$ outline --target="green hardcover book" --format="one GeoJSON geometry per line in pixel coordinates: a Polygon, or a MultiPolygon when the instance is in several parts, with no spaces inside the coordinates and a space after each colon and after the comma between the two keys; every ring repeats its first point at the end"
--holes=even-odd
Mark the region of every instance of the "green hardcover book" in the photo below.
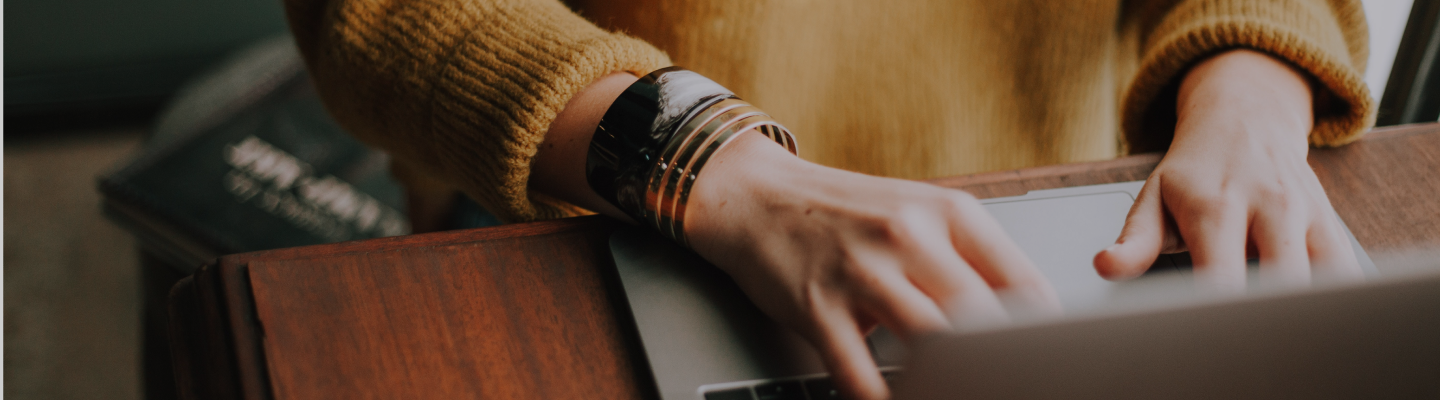
{"type": "Polygon", "coordinates": [[[403,192],[389,174],[387,155],[359,143],[336,124],[324,110],[308,78],[297,53],[287,37],[268,41],[242,52],[218,69],[182,91],[158,124],[152,138],[137,156],[100,180],[107,215],[141,238],[143,244],[186,272],[223,254],[407,234],[411,230],[403,209],[403,192]]]}

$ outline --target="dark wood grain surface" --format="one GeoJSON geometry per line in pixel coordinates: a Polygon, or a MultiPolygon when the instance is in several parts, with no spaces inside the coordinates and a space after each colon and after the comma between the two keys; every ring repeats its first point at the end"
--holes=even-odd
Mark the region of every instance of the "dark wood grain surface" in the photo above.
{"type": "Polygon", "coordinates": [[[1366,139],[1341,148],[1312,150],[1310,163],[1320,179],[1334,207],[1365,249],[1373,255],[1387,253],[1440,248],[1440,127],[1433,123],[1381,129],[1373,132],[1366,139]]]}
{"type": "MultiPolygon", "coordinates": [[[[322,398],[637,398],[654,396],[615,277],[606,239],[620,224],[602,216],[571,219],[269,251],[227,256],[183,282],[172,294],[177,364],[189,367],[181,375],[181,392],[195,398],[307,399],[322,398]]],[[[1434,124],[1376,130],[1364,141],[1340,149],[1314,150],[1310,159],[1336,207],[1363,245],[1372,252],[1419,247],[1440,247],[1440,177],[1440,127],[1434,124]]],[[[1022,194],[1034,190],[1145,179],[1161,156],[1139,155],[1110,161],[1035,168],[933,180],[935,184],[967,190],[981,198],[1022,194]]]]}
{"type": "Polygon", "coordinates": [[[370,251],[362,257],[332,257],[249,262],[250,277],[257,316],[265,328],[264,354],[269,363],[270,380],[277,399],[327,399],[338,393],[395,393],[389,397],[450,399],[475,397],[501,399],[538,398],[559,399],[639,397],[632,365],[609,299],[596,261],[609,259],[608,240],[596,230],[571,231],[515,238],[502,247],[476,242],[370,251]],[[327,274],[309,274],[318,268],[327,274]]]}

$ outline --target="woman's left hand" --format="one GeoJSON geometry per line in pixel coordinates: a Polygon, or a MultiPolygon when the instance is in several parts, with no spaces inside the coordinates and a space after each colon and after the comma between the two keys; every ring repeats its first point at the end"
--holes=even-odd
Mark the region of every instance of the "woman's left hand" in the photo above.
{"type": "Polygon", "coordinates": [[[1194,262],[1194,276],[1203,286],[1224,292],[1241,291],[1245,288],[1247,255],[1259,256],[1261,284],[1305,285],[1316,275],[1344,278],[1360,276],[1360,269],[1347,237],[1321,185],[1306,160],[1313,119],[1311,91],[1304,77],[1290,66],[1259,52],[1237,49],[1211,58],[1194,67],[1181,84],[1177,105],[1178,119],[1171,148],[1141,190],[1117,243],[1096,255],[1094,265],[1106,279],[1128,279],[1144,273],[1160,253],[1189,251],[1194,262]]]}

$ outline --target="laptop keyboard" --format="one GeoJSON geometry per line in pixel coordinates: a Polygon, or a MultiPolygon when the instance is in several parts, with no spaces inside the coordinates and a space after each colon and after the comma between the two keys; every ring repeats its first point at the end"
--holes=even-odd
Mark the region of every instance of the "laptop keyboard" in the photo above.
{"type": "MultiPolygon", "coordinates": [[[[828,376],[796,378],[772,380],[745,386],[733,386],[722,389],[711,390],[704,393],[704,400],[829,400],[842,398],[828,376]]],[[[899,372],[898,369],[882,371],[882,376],[888,383],[892,383],[899,372]]]]}

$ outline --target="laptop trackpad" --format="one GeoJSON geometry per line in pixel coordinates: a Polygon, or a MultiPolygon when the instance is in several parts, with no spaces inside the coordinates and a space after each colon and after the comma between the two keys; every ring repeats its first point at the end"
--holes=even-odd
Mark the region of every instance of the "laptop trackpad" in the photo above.
{"type": "MultiPolygon", "coordinates": [[[[1035,191],[1023,196],[982,200],[987,209],[1053,286],[1066,312],[1071,313],[1102,309],[1112,310],[1156,306],[1189,301],[1197,295],[1191,277],[1189,253],[1161,254],[1142,279],[1118,282],[1108,281],[1098,275],[1093,266],[1093,258],[1100,251],[1114,243],[1123,228],[1128,212],[1144,181],[1035,191]],[[1173,284],[1177,280],[1187,284],[1173,284]]],[[[1347,228],[1350,243],[1365,274],[1372,276],[1379,272],[1347,228]]],[[[1248,276],[1251,284],[1257,284],[1257,262],[1251,260],[1248,276]]]]}
{"type": "Polygon", "coordinates": [[[1116,284],[1100,277],[1091,262],[1095,254],[1114,243],[1122,229],[1133,200],[1130,194],[1122,191],[1107,193],[989,202],[985,206],[1052,284],[1067,311],[1092,308],[1106,303],[1116,284]]]}

